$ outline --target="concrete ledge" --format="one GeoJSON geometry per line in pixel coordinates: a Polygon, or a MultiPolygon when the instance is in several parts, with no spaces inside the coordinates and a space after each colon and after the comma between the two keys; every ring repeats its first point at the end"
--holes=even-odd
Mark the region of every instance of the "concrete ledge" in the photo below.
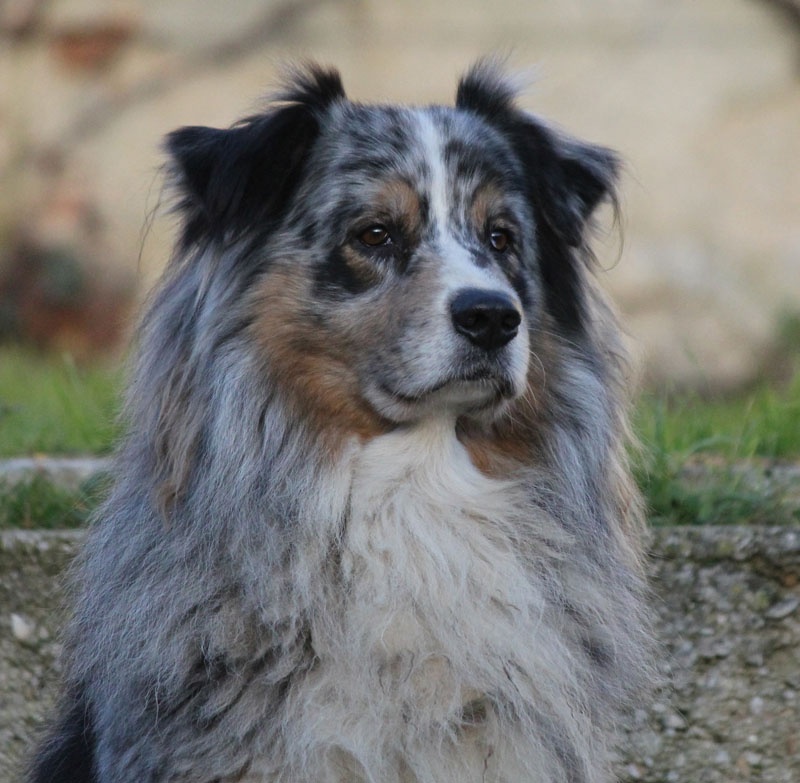
{"type": "MultiPolygon", "coordinates": [[[[800,527],[663,528],[653,532],[651,567],[658,631],[662,646],[660,668],[668,685],[632,716],[627,752],[620,762],[624,780],[652,783],[730,783],[737,781],[792,783],[800,778],[800,527]]],[[[52,699],[57,680],[57,629],[64,614],[60,577],[79,546],[81,533],[13,531],[0,534],[0,783],[19,780],[19,766],[52,699]]]]}
{"type": "Polygon", "coordinates": [[[66,489],[77,489],[84,481],[108,470],[110,463],[109,458],[93,457],[56,457],[41,455],[42,456],[26,457],[0,460],[0,482],[10,484],[25,482],[40,477],[66,489]]]}

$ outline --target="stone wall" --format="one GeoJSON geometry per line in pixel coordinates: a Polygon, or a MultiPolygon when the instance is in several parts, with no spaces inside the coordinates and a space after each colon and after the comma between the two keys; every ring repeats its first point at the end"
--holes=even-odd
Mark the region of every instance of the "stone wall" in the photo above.
{"type": "MultiPolygon", "coordinates": [[[[21,232],[49,245],[72,244],[97,267],[95,282],[119,270],[146,286],[167,257],[171,223],[156,219],[142,248],[142,230],[159,200],[160,138],[183,123],[225,125],[254,108],[275,77],[276,63],[306,55],[339,65],[351,95],[363,100],[452,101],[456,77],[468,63],[486,52],[510,52],[514,67],[534,67],[538,80],[524,103],[581,135],[621,150],[629,165],[624,184],[625,242],[621,253],[614,237],[600,250],[606,279],[626,313],[632,335],[648,354],[652,380],[735,385],[764,372],[779,373],[771,346],[780,312],[800,312],[800,173],[800,92],[797,15],[781,17],[774,6],[797,7],[796,0],[567,0],[437,0],[235,0],[217,4],[197,0],[24,0],[0,5],[0,241],[21,232]]],[[[112,285],[101,300],[114,301],[112,285]]]]}
{"type": "MultiPolygon", "coordinates": [[[[800,777],[800,528],[662,528],[653,533],[651,568],[661,650],[660,665],[665,684],[655,697],[632,715],[630,735],[619,762],[624,780],[652,783],[735,783],[739,781],[791,783],[800,777]]],[[[0,537],[0,783],[11,783],[19,780],[19,765],[50,702],[56,684],[57,627],[63,614],[59,578],[79,543],[78,533],[5,532],[0,537]]]]}

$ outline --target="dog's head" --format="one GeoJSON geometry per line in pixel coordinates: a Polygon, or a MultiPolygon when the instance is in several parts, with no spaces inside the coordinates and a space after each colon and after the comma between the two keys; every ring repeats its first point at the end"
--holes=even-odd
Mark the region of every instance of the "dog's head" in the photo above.
{"type": "Polygon", "coordinates": [[[229,288],[237,291],[238,326],[257,349],[270,376],[287,390],[287,397],[321,422],[336,421],[364,434],[433,415],[495,415],[525,391],[538,334],[550,330],[579,342],[586,326],[583,254],[587,222],[595,207],[612,192],[618,162],[611,152],[564,136],[515,106],[513,89],[495,66],[483,62],[460,82],[455,107],[412,108],[354,103],[346,98],[337,74],[314,68],[296,74],[286,92],[265,112],[226,130],[191,127],[172,132],[167,143],[181,191],[184,254],[225,256],[229,288]]]}

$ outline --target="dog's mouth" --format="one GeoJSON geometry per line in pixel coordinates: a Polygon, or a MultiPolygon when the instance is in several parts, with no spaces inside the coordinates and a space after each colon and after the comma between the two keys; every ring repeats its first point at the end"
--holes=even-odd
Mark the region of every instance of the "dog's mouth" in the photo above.
{"type": "Polygon", "coordinates": [[[423,403],[435,395],[462,392],[471,397],[476,396],[496,397],[502,399],[506,399],[515,396],[514,387],[510,378],[485,370],[477,370],[467,373],[462,373],[438,382],[429,386],[413,390],[403,390],[392,388],[387,384],[382,384],[380,388],[383,393],[397,400],[410,405],[423,403]]]}
{"type": "Polygon", "coordinates": [[[505,402],[520,394],[511,377],[505,374],[481,368],[455,374],[429,385],[416,388],[399,388],[384,382],[376,385],[374,394],[370,395],[372,403],[381,414],[392,420],[405,421],[440,412],[451,411],[458,414],[483,412],[501,408],[505,402]]]}

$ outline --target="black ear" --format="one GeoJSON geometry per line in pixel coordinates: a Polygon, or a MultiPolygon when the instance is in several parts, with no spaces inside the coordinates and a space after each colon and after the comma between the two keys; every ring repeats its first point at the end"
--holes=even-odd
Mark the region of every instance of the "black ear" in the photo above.
{"type": "Polygon", "coordinates": [[[530,117],[522,116],[515,125],[512,135],[523,168],[528,194],[538,220],[539,263],[545,288],[546,304],[553,317],[568,331],[581,332],[585,324],[585,261],[592,256],[588,246],[589,221],[594,210],[605,200],[610,200],[616,209],[615,183],[619,164],[617,156],[609,150],[558,134],[530,117]]]}
{"type": "MultiPolygon", "coordinates": [[[[619,158],[611,150],[562,135],[541,127],[534,129],[532,119],[526,132],[523,124],[520,141],[523,147],[521,153],[529,155],[533,160],[545,163],[540,190],[542,198],[541,207],[556,230],[572,248],[585,244],[587,225],[592,214],[603,201],[610,201],[616,208],[617,202],[616,185],[620,164],[619,158]]],[[[532,170],[529,176],[537,176],[532,170]]]]}
{"type": "Polygon", "coordinates": [[[249,118],[228,129],[185,127],[170,133],[164,143],[172,162],[174,180],[179,192],[178,208],[184,215],[184,246],[206,239],[234,238],[247,231],[269,231],[281,217],[301,179],[310,150],[319,132],[321,117],[334,100],[343,100],[345,96],[338,73],[313,67],[295,73],[291,82],[266,112],[249,118]]]}
{"type": "Polygon", "coordinates": [[[542,210],[547,221],[569,245],[575,247],[583,244],[586,224],[594,209],[606,198],[616,203],[615,185],[620,164],[617,155],[609,149],[585,143],[556,131],[533,116],[522,111],[516,105],[517,87],[503,70],[502,61],[490,58],[478,62],[459,82],[455,106],[474,112],[504,132],[512,143],[523,165],[528,188],[542,210]]]}
{"type": "Polygon", "coordinates": [[[518,125],[517,141],[519,154],[528,164],[528,177],[539,180],[532,188],[538,192],[541,210],[554,229],[572,248],[585,244],[587,225],[592,214],[602,202],[609,201],[616,207],[617,197],[615,188],[620,166],[619,157],[612,151],[603,147],[586,143],[553,131],[536,122],[532,117],[518,125]],[[541,177],[531,165],[541,166],[541,177]]]}
{"type": "Polygon", "coordinates": [[[611,150],[579,141],[557,131],[515,106],[516,90],[496,60],[478,62],[459,83],[456,107],[474,112],[503,133],[512,147],[519,162],[522,183],[536,216],[540,266],[544,284],[548,309],[565,328],[575,330],[581,327],[584,315],[581,256],[588,253],[588,225],[593,211],[606,199],[617,205],[615,185],[620,165],[618,157],[611,150]]]}

